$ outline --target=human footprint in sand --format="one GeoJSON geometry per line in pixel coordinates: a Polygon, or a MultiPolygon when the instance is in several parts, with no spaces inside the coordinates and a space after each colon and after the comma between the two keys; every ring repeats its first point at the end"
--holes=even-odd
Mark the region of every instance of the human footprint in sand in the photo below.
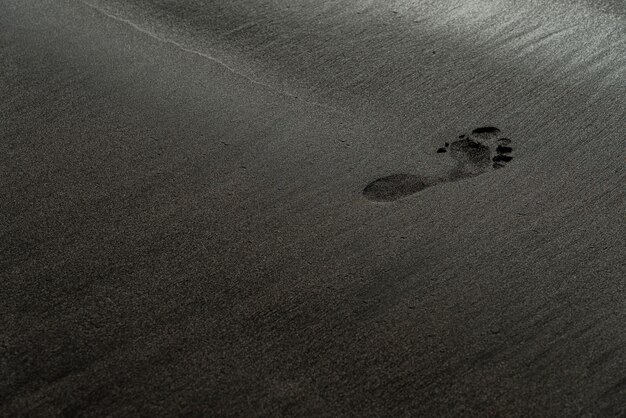
{"type": "Polygon", "coordinates": [[[377,179],[368,184],[363,191],[363,195],[369,200],[379,202],[390,202],[409,196],[427,188],[441,183],[450,182],[480,175],[492,169],[500,169],[513,159],[512,154],[511,140],[501,136],[501,131],[494,127],[482,127],[474,129],[469,135],[461,135],[458,140],[451,143],[446,143],[436,151],[441,154],[448,153],[457,163],[451,171],[442,176],[436,177],[429,177],[402,173],[394,174],[377,179]]]}

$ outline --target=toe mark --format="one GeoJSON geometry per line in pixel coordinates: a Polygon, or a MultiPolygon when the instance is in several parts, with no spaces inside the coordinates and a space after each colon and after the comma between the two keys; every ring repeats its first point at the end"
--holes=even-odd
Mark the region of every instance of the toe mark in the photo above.
{"type": "Polygon", "coordinates": [[[477,135],[482,134],[497,134],[501,132],[498,128],[490,126],[486,126],[484,127],[480,127],[473,130],[472,133],[473,134],[477,135]]]}
{"type": "Polygon", "coordinates": [[[499,145],[496,149],[497,153],[502,154],[507,154],[512,152],[512,147],[505,146],[501,145],[499,145]]]}
{"type": "Polygon", "coordinates": [[[492,158],[494,163],[507,162],[511,161],[513,158],[514,157],[503,155],[497,155],[492,158]]]}

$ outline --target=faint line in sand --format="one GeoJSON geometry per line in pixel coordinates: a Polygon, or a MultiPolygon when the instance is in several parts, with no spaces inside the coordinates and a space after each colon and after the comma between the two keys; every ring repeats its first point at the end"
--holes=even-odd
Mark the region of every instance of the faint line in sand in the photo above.
{"type": "Polygon", "coordinates": [[[83,0],[79,0],[80,2],[101,14],[116,21],[121,22],[146,35],[160,42],[172,45],[185,52],[197,55],[218,64],[234,74],[252,83],[266,88],[274,92],[287,97],[340,114],[344,116],[353,116],[349,113],[338,109],[334,107],[317,102],[305,100],[300,97],[279,89],[269,84],[257,80],[245,74],[238,71],[219,59],[200,51],[188,48],[178,42],[171,39],[160,37],[153,33],[145,29],[128,19],[111,14],[102,8],[98,6],[83,0]]]}

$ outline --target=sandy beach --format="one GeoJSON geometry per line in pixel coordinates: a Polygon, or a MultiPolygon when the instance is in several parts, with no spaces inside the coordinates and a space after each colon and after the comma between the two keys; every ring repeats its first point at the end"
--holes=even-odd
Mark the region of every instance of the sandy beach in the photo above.
{"type": "Polygon", "coordinates": [[[0,391],[0,416],[619,416],[626,411],[626,10],[621,1],[503,0],[282,1],[278,0],[0,0],[0,391]]]}

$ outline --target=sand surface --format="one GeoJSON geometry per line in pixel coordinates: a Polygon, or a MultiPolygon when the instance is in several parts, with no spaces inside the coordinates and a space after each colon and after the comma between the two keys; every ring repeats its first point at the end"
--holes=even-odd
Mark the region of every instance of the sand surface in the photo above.
{"type": "Polygon", "coordinates": [[[440,415],[523,416],[617,415],[626,413],[626,11],[622,1],[475,0],[413,1],[201,0],[0,0],[0,415],[7,416],[436,416],[440,415]]]}

